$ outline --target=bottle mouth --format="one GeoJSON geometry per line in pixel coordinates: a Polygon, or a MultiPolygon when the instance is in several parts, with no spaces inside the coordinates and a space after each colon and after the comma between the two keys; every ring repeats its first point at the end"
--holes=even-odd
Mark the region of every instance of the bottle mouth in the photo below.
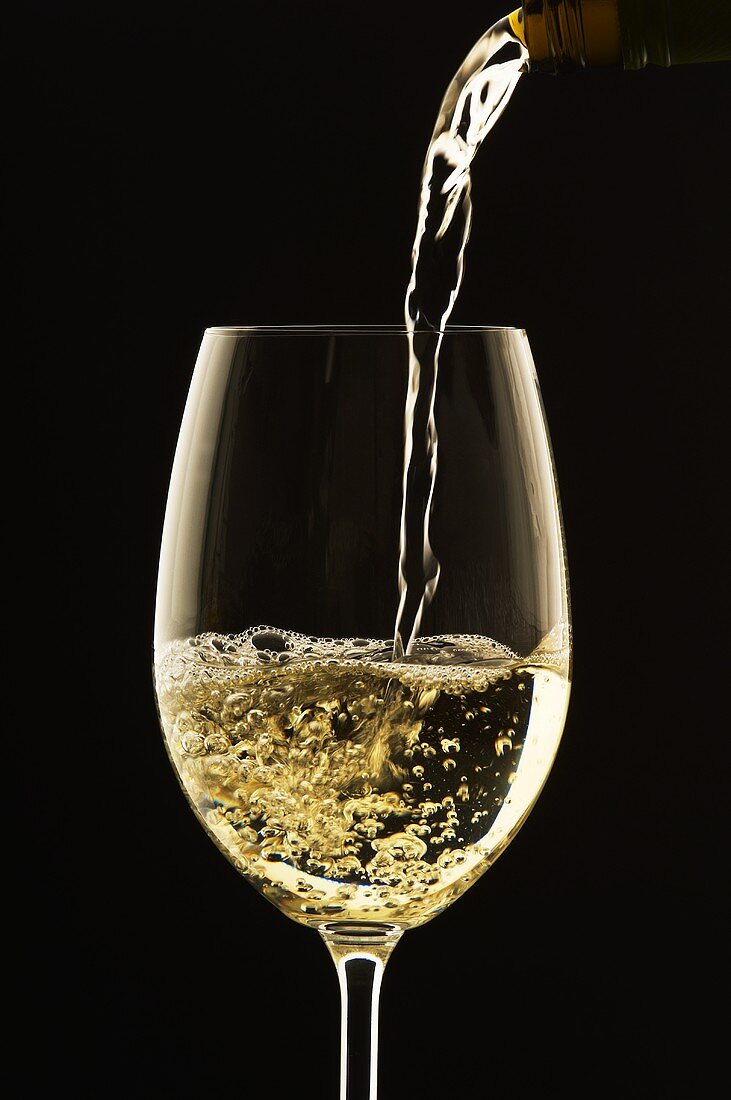
{"type": "Polygon", "coordinates": [[[566,68],[598,67],[617,64],[621,61],[622,49],[618,0],[584,0],[583,4],[572,0],[557,4],[551,0],[523,0],[522,9],[511,18],[511,26],[526,45],[529,55],[528,67],[532,71],[555,73],[566,68]]]}

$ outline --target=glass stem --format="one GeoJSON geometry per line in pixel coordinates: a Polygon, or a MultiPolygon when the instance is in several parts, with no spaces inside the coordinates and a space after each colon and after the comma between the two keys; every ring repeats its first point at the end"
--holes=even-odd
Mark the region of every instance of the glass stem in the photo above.
{"type": "Polygon", "coordinates": [[[377,1069],[379,1006],[380,987],[385,965],[401,934],[401,930],[389,928],[385,932],[379,925],[371,931],[367,925],[352,932],[320,930],[323,938],[337,968],[341,998],[340,1100],[377,1100],[377,1069]]]}

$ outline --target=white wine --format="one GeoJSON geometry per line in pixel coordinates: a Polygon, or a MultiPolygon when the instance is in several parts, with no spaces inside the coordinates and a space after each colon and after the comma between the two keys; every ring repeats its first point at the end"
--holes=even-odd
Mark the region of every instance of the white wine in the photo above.
{"type": "Polygon", "coordinates": [[[295,921],[316,926],[340,922],[412,928],[432,918],[463,893],[506,847],[535,801],[552,764],[563,727],[569,691],[567,650],[547,647],[523,660],[495,641],[473,636],[419,638],[411,658],[392,662],[392,643],[359,639],[325,641],[262,626],[237,636],[209,634],[170,643],[160,654],[155,669],[157,699],[169,754],[191,805],[224,854],[272,902],[295,921]]]}

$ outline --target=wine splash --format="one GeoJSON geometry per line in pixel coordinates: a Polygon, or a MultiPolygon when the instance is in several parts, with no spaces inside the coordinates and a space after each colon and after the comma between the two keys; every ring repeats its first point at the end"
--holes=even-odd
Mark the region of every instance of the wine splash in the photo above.
{"type": "Polygon", "coordinates": [[[444,97],[423,165],[416,235],[412,252],[412,270],[404,305],[409,347],[409,370],[404,429],[403,491],[399,549],[399,601],[394,634],[394,660],[410,653],[425,610],[433,596],[439,580],[439,564],[430,544],[429,523],[437,471],[438,436],[434,412],[440,350],[444,331],[453,310],[463,276],[465,250],[471,229],[472,213],[470,167],[477,150],[505,110],[528,59],[528,52],[508,16],[494,24],[474,46],[451,82],[444,97]]]}

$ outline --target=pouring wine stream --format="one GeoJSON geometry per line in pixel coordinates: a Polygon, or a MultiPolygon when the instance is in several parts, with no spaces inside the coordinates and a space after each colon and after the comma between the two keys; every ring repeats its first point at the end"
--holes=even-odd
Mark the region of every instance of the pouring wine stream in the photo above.
{"type": "Polygon", "coordinates": [[[435,416],[435,402],[442,338],[460,289],[472,217],[470,165],[481,144],[501,116],[510,99],[528,58],[528,51],[513,30],[508,16],[495,23],[474,46],[451,82],[444,97],[423,165],[416,234],[412,252],[412,270],[404,305],[409,349],[409,367],[404,426],[403,493],[400,528],[398,580],[399,602],[395,624],[393,658],[398,661],[411,652],[425,610],[434,595],[439,579],[439,564],[430,543],[429,524],[437,472],[438,437],[435,416]]]}

